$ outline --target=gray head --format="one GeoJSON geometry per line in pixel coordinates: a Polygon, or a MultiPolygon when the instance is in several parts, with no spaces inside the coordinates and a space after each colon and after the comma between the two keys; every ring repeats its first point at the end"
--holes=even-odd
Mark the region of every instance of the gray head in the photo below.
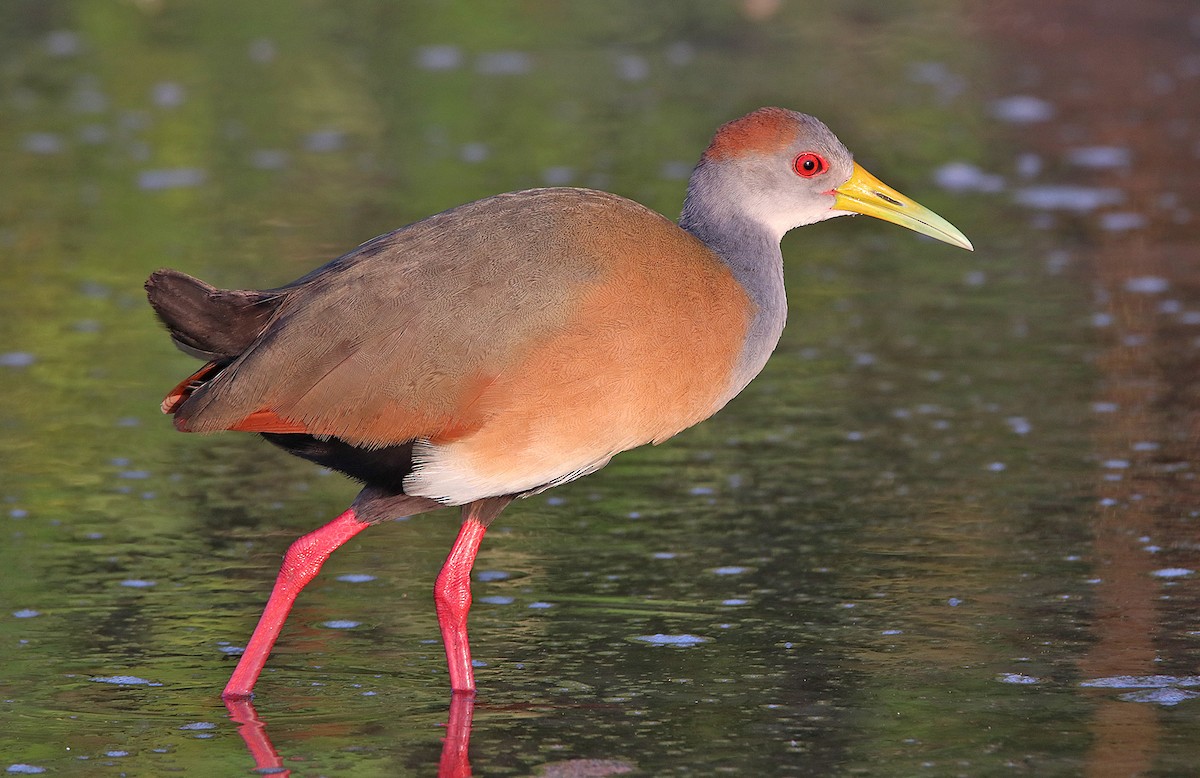
{"type": "Polygon", "coordinates": [[[792,228],[843,215],[861,213],[884,219],[953,244],[970,249],[968,240],[948,222],[879,181],[854,162],[852,154],[822,122],[811,116],[780,108],[764,107],[720,127],[690,179],[681,225],[697,234],[710,233],[721,224],[755,225],[776,241],[792,228]]]}

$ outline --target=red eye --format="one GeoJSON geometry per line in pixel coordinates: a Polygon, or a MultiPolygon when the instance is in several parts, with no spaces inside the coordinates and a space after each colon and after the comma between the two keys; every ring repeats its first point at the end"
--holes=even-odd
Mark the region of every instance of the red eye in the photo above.
{"type": "Polygon", "coordinates": [[[806,152],[797,156],[794,162],[794,169],[797,174],[803,177],[809,178],[824,173],[827,169],[827,164],[825,159],[819,154],[812,152],[806,152]]]}

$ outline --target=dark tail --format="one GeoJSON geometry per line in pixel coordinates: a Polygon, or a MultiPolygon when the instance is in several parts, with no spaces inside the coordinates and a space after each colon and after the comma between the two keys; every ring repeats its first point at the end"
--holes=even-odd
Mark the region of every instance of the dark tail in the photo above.
{"type": "Polygon", "coordinates": [[[169,331],[177,346],[187,353],[208,361],[229,361],[244,352],[262,332],[284,298],[281,293],[249,290],[221,290],[186,274],[171,269],[161,269],[151,274],[145,285],[150,304],[169,331]]]}

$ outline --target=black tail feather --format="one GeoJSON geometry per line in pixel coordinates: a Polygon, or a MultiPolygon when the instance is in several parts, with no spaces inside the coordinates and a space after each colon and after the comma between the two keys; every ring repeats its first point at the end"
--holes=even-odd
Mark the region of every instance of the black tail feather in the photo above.
{"type": "Polygon", "coordinates": [[[246,350],[261,333],[284,298],[280,293],[249,290],[222,290],[176,270],[162,269],[151,274],[144,284],[150,303],[178,346],[191,355],[210,361],[232,360],[246,350]]]}

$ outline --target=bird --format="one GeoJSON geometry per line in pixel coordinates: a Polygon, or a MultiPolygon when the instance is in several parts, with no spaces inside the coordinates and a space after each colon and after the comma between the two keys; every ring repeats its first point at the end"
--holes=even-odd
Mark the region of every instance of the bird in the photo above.
{"type": "Polygon", "coordinates": [[[617,194],[567,186],[504,193],[452,208],[368,241],[291,283],[271,289],[220,289],[175,269],[157,269],[144,284],[151,305],[179,349],[205,363],[168,393],[160,408],[182,432],[250,431],[296,456],[343,473],[362,485],[345,512],[291,544],[257,626],[221,696],[248,700],[297,596],[335,549],[374,524],[458,505],[462,523],[433,589],[452,693],[473,695],[476,689],[467,632],[471,568],[488,526],[510,503],[597,471],[619,452],[664,441],[718,412],[760,372],[780,339],[787,310],[780,239],[791,229],[844,215],[866,214],[971,251],[971,242],[946,220],[870,175],[820,119],[791,110],[767,106],[721,125],[692,171],[678,222],[617,194]]]}

